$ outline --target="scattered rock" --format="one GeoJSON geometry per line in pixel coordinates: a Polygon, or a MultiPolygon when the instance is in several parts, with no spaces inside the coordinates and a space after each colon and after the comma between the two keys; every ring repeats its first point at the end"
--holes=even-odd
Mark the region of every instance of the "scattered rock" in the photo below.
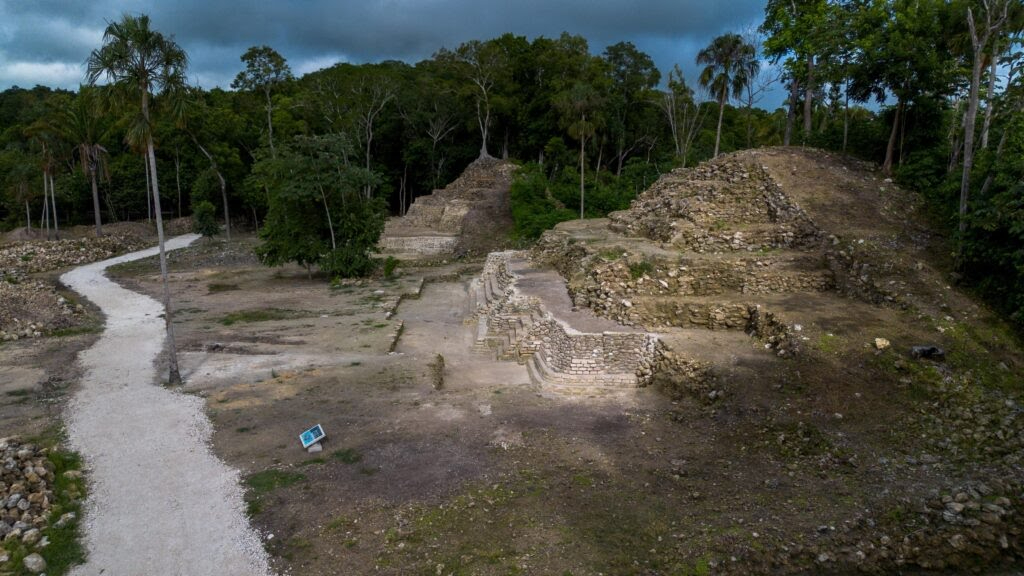
{"type": "Polygon", "coordinates": [[[31,553],[23,559],[23,564],[26,570],[34,574],[39,574],[45,571],[48,566],[42,556],[37,553],[31,553]]]}
{"type": "Polygon", "coordinates": [[[918,346],[912,346],[910,351],[912,358],[922,359],[926,359],[938,361],[945,361],[945,352],[943,349],[933,345],[920,345],[918,346]]]}
{"type": "Polygon", "coordinates": [[[888,349],[891,345],[890,340],[883,338],[874,338],[874,346],[876,350],[882,351],[888,349]]]}

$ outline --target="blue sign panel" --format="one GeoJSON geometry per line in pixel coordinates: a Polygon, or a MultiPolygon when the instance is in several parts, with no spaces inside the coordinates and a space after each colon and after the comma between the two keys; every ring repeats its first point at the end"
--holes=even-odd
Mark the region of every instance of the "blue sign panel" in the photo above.
{"type": "Polygon", "coordinates": [[[303,448],[307,448],[312,445],[320,441],[326,435],[321,425],[317,424],[300,434],[300,440],[302,443],[303,448]]]}

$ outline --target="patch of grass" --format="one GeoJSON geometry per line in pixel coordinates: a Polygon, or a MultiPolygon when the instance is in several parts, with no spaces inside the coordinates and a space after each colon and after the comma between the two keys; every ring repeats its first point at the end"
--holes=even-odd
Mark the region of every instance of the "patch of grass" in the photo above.
{"type": "Polygon", "coordinates": [[[349,363],[350,368],[351,367],[360,366],[362,363],[359,361],[353,361],[349,363]]]}
{"type": "Polygon", "coordinates": [[[25,397],[29,396],[32,392],[32,388],[26,388],[24,389],[12,390],[5,393],[6,396],[15,397],[25,397]]]}
{"type": "Polygon", "coordinates": [[[284,488],[306,480],[306,475],[299,473],[272,469],[255,473],[246,478],[244,482],[249,489],[247,496],[247,512],[251,517],[263,512],[263,497],[271,492],[280,488],[284,488]]]}
{"type": "Polygon", "coordinates": [[[219,293],[229,291],[235,291],[239,290],[239,286],[237,284],[221,283],[211,283],[207,285],[208,293],[211,294],[219,293]]]}
{"type": "Polygon", "coordinates": [[[380,469],[376,467],[362,467],[359,469],[359,473],[368,476],[372,476],[378,473],[380,469]]]}
{"type": "Polygon", "coordinates": [[[355,449],[351,448],[348,448],[335,451],[330,455],[334,459],[340,461],[346,464],[354,464],[362,461],[363,455],[355,449]]]}
{"type": "Polygon", "coordinates": [[[816,347],[821,351],[828,354],[835,354],[839,353],[843,346],[843,340],[839,337],[831,333],[823,333],[816,343],[816,347]]]}
{"type": "Polygon", "coordinates": [[[102,326],[94,324],[87,324],[89,325],[84,325],[58,329],[53,330],[48,333],[52,337],[68,337],[81,335],[98,333],[102,332],[102,326]]]}
{"type": "Polygon", "coordinates": [[[602,259],[609,261],[614,261],[622,257],[624,253],[623,249],[619,247],[612,247],[601,250],[598,254],[602,259]]]}
{"type": "Polygon", "coordinates": [[[245,483],[252,491],[255,496],[261,496],[274,490],[290,486],[302,481],[306,480],[306,476],[300,473],[272,469],[255,473],[249,476],[245,479],[245,483]]]}
{"type": "Polygon", "coordinates": [[[655,268],[653,264],[645,260],[642,260],[638,262],[633,262],[629,264],[629,271],[632,279],[638,279],[646,275],[653,273],[655,268]]]}
{"type": "Polygon", "coordinates": [[[219,322],[227,327],[236,323],[248,323],[268,321],[287,319],[300,317],[297,311],[273,308],[266,308],[264,309],[252,309],[239,311],[227,314],[219,322]]]}
{"type": "Polygon", "coordinates": [[[253,430],[253,428],[248,426],[242,426],[244,427],[240,427],[236,428],[236,432],[239,433],[245,433],[249,432],[253,430]]]}
{"type": "Polygon", "coordinates": [[[299,463],[300,466],[309,466],[323,464],[327,462],[326,458],[322,457],[316,457],[309,459],[305,460],[299,463]]]}

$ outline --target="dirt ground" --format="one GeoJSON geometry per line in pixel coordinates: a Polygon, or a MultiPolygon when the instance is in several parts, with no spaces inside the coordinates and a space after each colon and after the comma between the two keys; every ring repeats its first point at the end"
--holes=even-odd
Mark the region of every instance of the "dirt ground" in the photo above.
{"type": "MultiPolygon", "coordinates": [[[[247,256],[252,238],[229,244],[209,242],[171,254],[172,288],[178,308],[176,323],[187,390],[206,397],[217,453],[247,477],[250,512],[281,574],[670,574],[818,572],[844,573],[856,567],[857,552],[870,554],[926,525],[922,502],[984,481],[1015,495],[1001,468],[987,463],[940,458],[910,417],[919,411],[912,386],[869,341],[883,330],[900,347],[927,335],[910,313],[856,304],[862,323],[840,313],[807,330],[815,336],[803,358],[781,361],[744,336],[713,332],[717,353],[733,349],[731,369],[723,373],[725,400],[712,405],[692,397],[673,398],[652,386],[621,397],[570,399],[546,396],[530,385],[525,367],[471,352],[467,286],[480,261],[400,269],[397,278],[358,281],[332,286],[298,268],[264,269],[247,256]],[[298,432],[319,422],[327,432],[322,452],[311,454],[299,447],[298,432]],[[437,383],[439,353],[444,358],[443,383],[437,383]]],[[[945,533],[932,544],[915,542],[917,563],[954,574],[975,565],[1013,573],[1013,554],[953,557],[945,533]]],[[[158,295],[155,264],[142,261],[111,271],[127,286],[158,295]]],[[[862,569],[887,571],[869,559],[862,569]]]]}

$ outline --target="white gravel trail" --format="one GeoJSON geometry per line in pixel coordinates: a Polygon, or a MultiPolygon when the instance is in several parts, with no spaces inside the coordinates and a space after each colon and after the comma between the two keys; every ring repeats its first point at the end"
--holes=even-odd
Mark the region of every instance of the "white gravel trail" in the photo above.
{"type": "MultiPolygon", "coordinates": [[[[110,265],[157,254],[156,247],[73,269],[62,276],[61,281],[99,306],[107,316],[106,327],[98,343],[78,356],[84,368],[83,382],[68,407],[67,420],[71,447],[83,454],[89,470],[90,491],[85,514],[85,542],[89,560],[71,573],[77,576],[134,576],[269,575],[268,559],[259,538],[245,516],[238,472],[213,456],[209,444],[212,428],[204,412],[204,400],[159,386],[154,360],[164,347],[165,330],[162,305],[152,298],[124,289],[104,276],[104,270],[110,265]]],[[[199,236],[187,234],[167,241],[167,250],[185,247],[199,236]]]]}

